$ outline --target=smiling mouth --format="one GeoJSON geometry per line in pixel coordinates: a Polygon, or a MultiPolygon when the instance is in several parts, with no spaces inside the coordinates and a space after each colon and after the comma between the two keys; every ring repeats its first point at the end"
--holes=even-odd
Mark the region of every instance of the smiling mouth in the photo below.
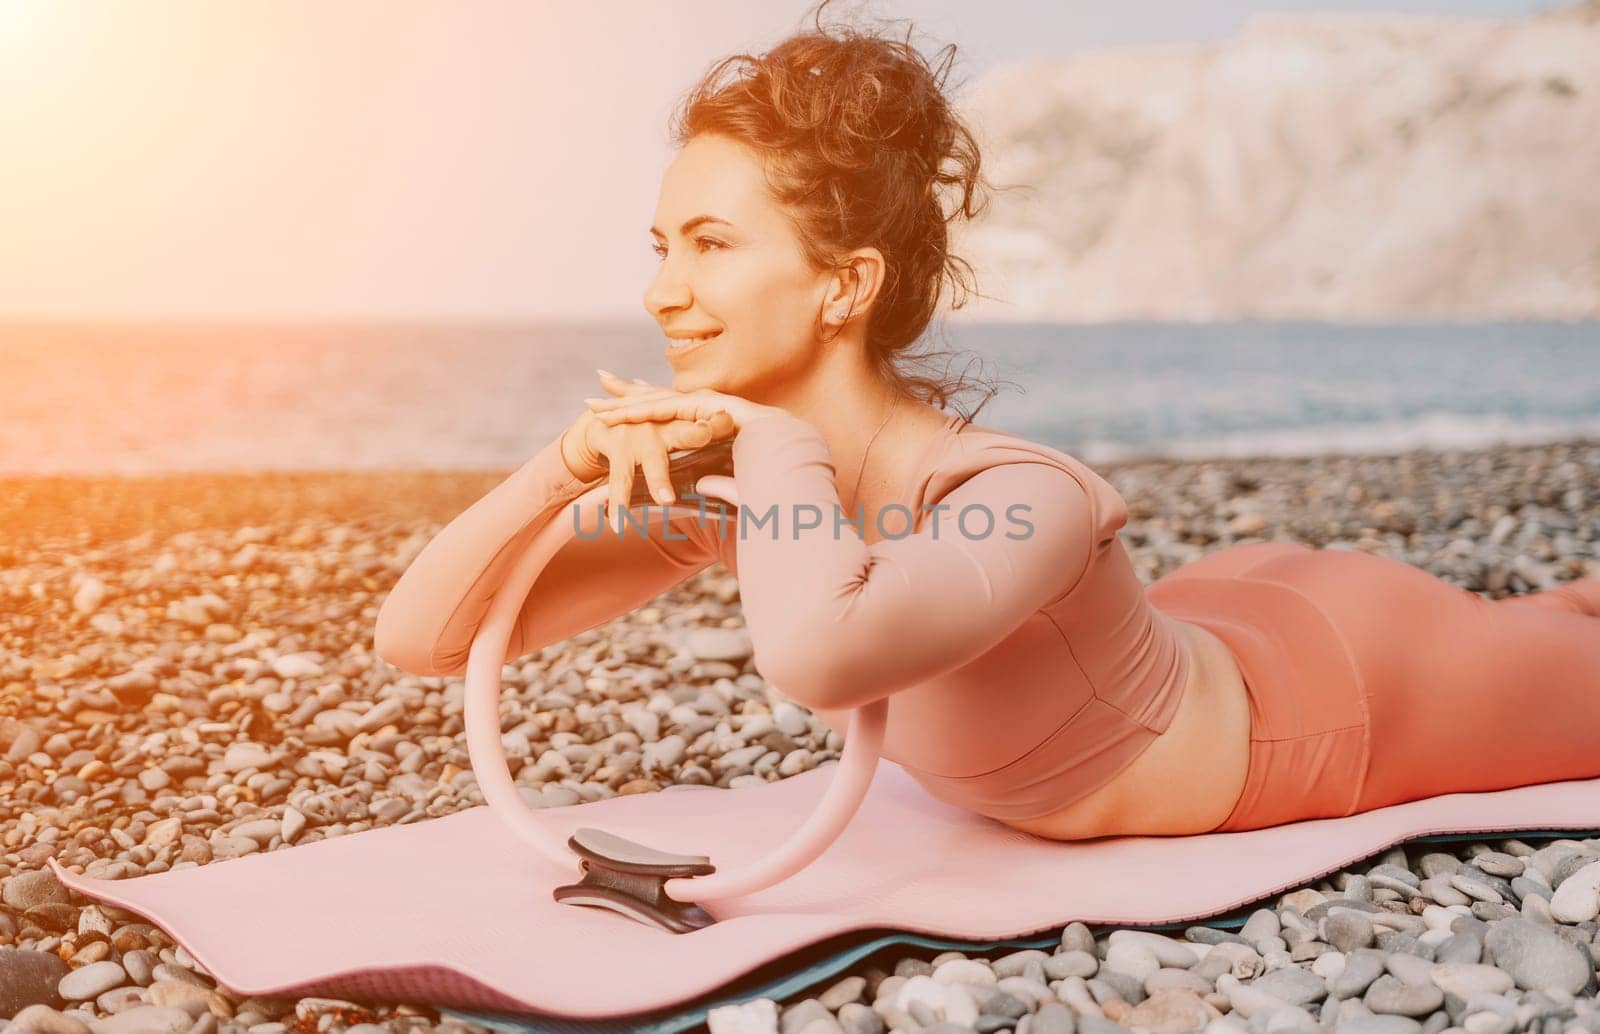
{"type": "Polygon", "coordinates": [[[686,339],[670,339],[666,351],[668,358],[674,358],[684,355],[697,349],[708,342],[720,337],[721,330],[708,336],[686,339]]]}

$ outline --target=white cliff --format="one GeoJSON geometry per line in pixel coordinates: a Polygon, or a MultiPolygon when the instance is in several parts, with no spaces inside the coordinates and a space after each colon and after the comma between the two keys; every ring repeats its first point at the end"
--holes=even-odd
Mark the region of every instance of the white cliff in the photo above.
{"type": "Polygon", "coordinates": [[[955,231],[954,246],[974,265],[983,294],[951,318],[1042,321],[1276,319],[1386,320],[1391,319],[1600,318],[1600,0],[1519,20],[1360,14],[1258,15],[1234,37],[1211,44],[1092,51],[994,69],[958,98],[979,138],[989,179],[1028,188],[996,193],[988,213],[955,231]]]}

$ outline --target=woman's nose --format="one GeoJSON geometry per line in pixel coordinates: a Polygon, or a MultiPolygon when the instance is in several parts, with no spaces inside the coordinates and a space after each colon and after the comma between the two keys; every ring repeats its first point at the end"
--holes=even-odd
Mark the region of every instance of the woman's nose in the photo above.
{"type": "Polygon", "coordinates": [[[648,312],[657,317],[668,310],[686,308],[689,302],[690,293],[683,277],[674,271],[670,259],[662,264],[643,295],[643,303],[648,312]]]}

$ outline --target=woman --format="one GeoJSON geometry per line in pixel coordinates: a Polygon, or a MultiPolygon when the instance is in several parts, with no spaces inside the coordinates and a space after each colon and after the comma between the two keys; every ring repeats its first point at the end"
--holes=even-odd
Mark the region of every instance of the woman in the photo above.
{"type": "MultiPolygon", "coordinates": [[[[1509,601],[1491,602],[1398,561],[1277,541],[1226,547],[1143,587],[1117,535],[1128,509],[1112,486],[1072,456],[943,410],[960,385],[907,372],[946,281],[964,288],[963,263],[948,251],[948,220],[978,212],[979,150],[942,95],[942,79],[909,44],[819,26],[758,57],[740,54],[717,65],[685,100],[675,128],[680,150],[665,174],[651,231],[662,264],[643,301],[666,335],[671,388],[601,374],[605,389],[561,436],[439,533],[394,586],[376,622],[378,655],[414,674],[462,675],[476,629],[507,567],[535,532],[601,479],[609,482],[612,528],[585,530],[551,560],[528,597],[508,647],[518,657],[628,611],[719,559],[737,574],[758,671],[842,734],[850,708],[890,695],[885,752],[937,797],[1047,838],[1203,833],[1347,814],[1420,797],[1600,775],[1600,577],[1509,601]],[[637,476],[668,503],[667,453],[733,438],[733,483],[745,514],[772,516],[771,526],[674,517],[627,505],[637,476]],[[947,217],[938,194],[953,186],[960,202],[947,217]]],[[[715,496],[718,477],[697,482],[715,496]]]]}

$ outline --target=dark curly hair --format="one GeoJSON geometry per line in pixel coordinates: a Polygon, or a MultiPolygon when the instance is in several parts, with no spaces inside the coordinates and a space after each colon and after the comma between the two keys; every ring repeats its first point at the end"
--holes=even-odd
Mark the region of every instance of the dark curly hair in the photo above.
{"type": "MultiPolygon", "coordinates": [[[[773,198],[789,215],[808,263],[818,271],[840,269],[837,257],[856,247],[874,246],[885,256],[885,281],[867,317],[866,345],[879,374],[900,392],[944,408],[952,397],[973,387],[968,377],[932,373],[932,362],[950,351],[911,352],[930,324],[948,279],[958,309],[977,291],[971,265],[949,251],[949,223],[960,215],[970,219],[987,208],[988,198],[978,199],[979,186],[996,189],[981,176],[978,144],[942,92],[956,46],[942,47],[937,68],[912,45],[909,25],[904,42],[846,26],[834,34],[822,26],[823,0],[814,13],[814,30],[792,35],[761,55],[735,54],[717,61],[679,103],[671,123],[672,144],[681,147],[699,133],[722,134],[751,148],[761,160],[773,198]],[[947,214],[941,193],[954,190],[956,203],[947,214]]],[[[997,393],[990,383],[978,410],[997,393]]]]}

